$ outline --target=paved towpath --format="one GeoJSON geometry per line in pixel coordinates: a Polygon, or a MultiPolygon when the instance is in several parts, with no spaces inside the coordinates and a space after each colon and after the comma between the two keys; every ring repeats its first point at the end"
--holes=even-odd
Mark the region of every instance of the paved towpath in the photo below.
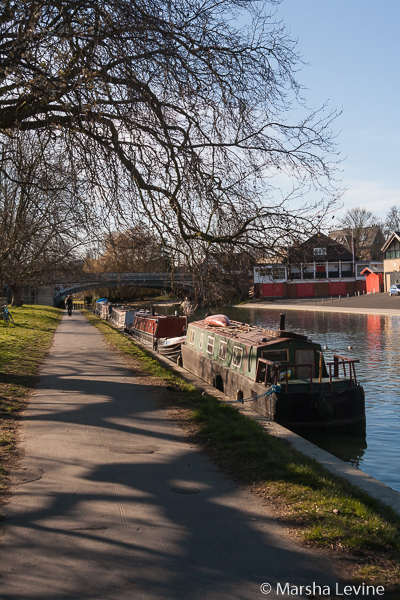
{"type": "Polygon", "coordinates": [[[153,399],[158,390],[150,380],[134,373],[107,347],[100,333],[75,311],[71,318],[64,316],[42,370],[39,387],[24,417],[21,437],[24,456],[15,475],[11,503],[2,508],[8,518],[0,524],[4,534],[0,538],[0,600],[157,600],[220,600],[294,597],[275,593],[277,584],[310,585],[314,582],[334,588],[336,578],[327,559],[296,545],[256,498],[232,484],[195,448],[190,446],[176,424],[166,419],[163,410],[156,408],[153,399]],[[261,583],[271,583],[272,591],[267,596],[260,591],[261,583]]]}

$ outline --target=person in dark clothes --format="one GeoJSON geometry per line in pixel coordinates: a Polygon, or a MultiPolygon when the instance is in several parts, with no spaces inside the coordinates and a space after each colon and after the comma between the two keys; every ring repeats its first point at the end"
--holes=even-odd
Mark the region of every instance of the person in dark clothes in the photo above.
{"type": "Polygon", "coordinates": [[[68,295],[66,300],[66,304],[68,313],[68,316],[71,316],[72,314],[73,301],[71,297],[68,295]]]}

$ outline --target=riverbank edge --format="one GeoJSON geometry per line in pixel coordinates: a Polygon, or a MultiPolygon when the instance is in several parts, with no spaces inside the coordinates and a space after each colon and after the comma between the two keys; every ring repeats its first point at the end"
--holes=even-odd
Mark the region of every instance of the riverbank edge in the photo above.
{"type": "Polygon", "coordinates": [[[352,308],[344,307],[301,304],[302,303],[294,304],[284,303],[280,304],[276,303],[271,303],[255,302],[253,303],[247,303],[239,305],[235,305],[234,308],[260,309],[283,310],[290,310],[314,312],[331,312],[339,313],[375,315],[386,316],[400,316],[400,309],[376,309],[352,308]]]}

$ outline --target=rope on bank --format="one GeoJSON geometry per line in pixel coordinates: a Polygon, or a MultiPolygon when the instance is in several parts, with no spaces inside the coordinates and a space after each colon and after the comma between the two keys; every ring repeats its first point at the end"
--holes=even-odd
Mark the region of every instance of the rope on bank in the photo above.
{"type": "Polygon", "coordinates": [[[274,393],[280,393],[281,391],[281,386],[275,384],[270,386],[266,392],[258,395],[252,396],[248,398],[244,399],[238,399],[238,401],[242,403],[253,401],[259,398],[266,397],[271,395],[274,393]]]}

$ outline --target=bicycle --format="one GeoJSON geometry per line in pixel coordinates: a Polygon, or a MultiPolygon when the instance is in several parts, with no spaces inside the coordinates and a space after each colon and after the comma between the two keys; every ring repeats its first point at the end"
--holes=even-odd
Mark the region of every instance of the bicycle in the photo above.
{"type": "Polygon", "coordinates": [[[7,306],[5,306],[3,312],[3,321],[6,323],[10,323],[14,324],[14,320],[12,315],[9,311],[7,306]]]}

